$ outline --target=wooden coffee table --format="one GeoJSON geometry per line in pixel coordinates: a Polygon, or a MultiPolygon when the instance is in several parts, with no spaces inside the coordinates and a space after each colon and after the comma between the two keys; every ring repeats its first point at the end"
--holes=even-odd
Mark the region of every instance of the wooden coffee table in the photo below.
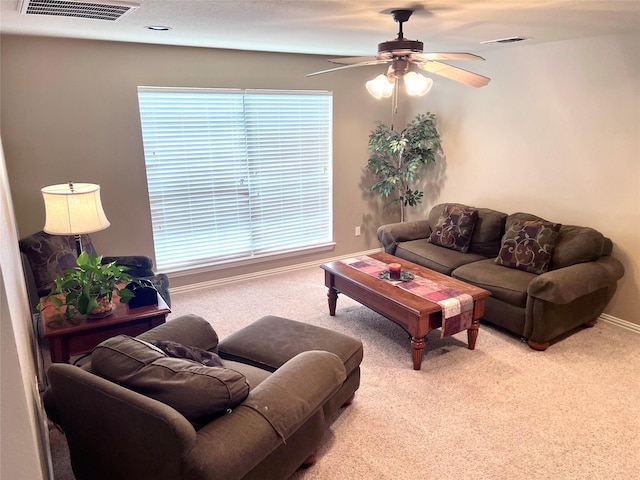
{"type": "Polygon", "coordinates": [[[120,303],[114,294],[114,311],[109,316],[96,320],[83,319],[76,323],[66,320],[59,326],[52,321],[59,313],[54,305],[49,300],[42,312],[41,317],[43,337],[49,341],[51,362],[69,362],[70,356],[91,352],[98,344],[107,339],[120,334],[135,336],[165,322],[170,310],[163,298],[158,293],[158,305],[130,308],[126,305],[120,303]]]}
{"type": "MultiPolygon", "coordinates": [[[[413,368],[419,371],[423,359],[426,337],[429,332],[442,326],[442,314],[440,305],[359,270],[339,261],[335,261],[321,265],[325,272],[325,284],[328,288],[328,300],[330,316],[335,316],[338,293],[342,293],[373,310],[404,328],[411,336],[413,368]]],[[[472,326],[467,330],[468,348],[473,351],[477,338],[480,318],[484,312],[484,300],[490,295],[488,291],[407,261],[385,253],[375,253],[368,256],[386,263],[400,263],[403,270],[463,293],[469,294],[474,301],[472,326]]]]}

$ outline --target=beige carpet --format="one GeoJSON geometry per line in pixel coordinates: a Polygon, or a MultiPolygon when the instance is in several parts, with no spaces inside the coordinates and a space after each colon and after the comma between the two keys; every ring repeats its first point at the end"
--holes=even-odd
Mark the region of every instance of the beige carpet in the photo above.
{"type": "MultiPolygon", "coordinates": [[[[365,351],[361,384],[353,404],[330,420],[316,466],[296,473],[292,479],[509,479],[621,479],[640,478],[640,335],[601,321],[592,329],[582,329],[551,346],[546,352],[535,352],[517,338],[483,323],[474,352],[466,349],[466,333],[440,340],[438,330],[429,334],[421,371],[412,371],[411,350],[407,334],[399,327],[344,296],[339,297],[336,317],[329,317],[322,269],[315,268],[192,292],[172,295],[173,311],[169,319],[189,312],[208,319],[222,338],[267,314],[278,315],[333,329],[362,339],[365,351]]],[[[58,434],[51,434],[57,480],[69,480],[68,463],[58,434]]]]}

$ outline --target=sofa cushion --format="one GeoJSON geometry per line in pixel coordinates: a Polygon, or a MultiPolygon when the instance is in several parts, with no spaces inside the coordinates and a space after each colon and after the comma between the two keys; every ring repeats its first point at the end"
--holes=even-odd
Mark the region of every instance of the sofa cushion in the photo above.
{"type": "Polygon", "coordinates": [[[454,250],[441,247],[427,242],[423,239],[399,243],[395,252],[395,256],[423,266],[443,274],[450,275],[452,271],[460,266],[468,263],[486,259],[486,257],[475,253],[464,253],[454,250]]]}
{"type": "Polygon", "coordinates": [[[478,216],[478,211],[475,209],[464,207],[460,205],[448,204],[444,210],[427,241],[433,244],[459,251],[465,253],[468,251],[472,236],[478,216]]]}
{"type": "Polygon", "coordinates": [[[91,366],[93,372],[113,382],[164,403],[172,407],[183,415],[197,428],[205,424],[241,403],[249,394],[249,387],[243,375],[231,369],[220,367],[208,367],[194,361],[180,358],[170,358],[159,348],[142,340],[124,335],[118,335],[99,344],[93,351],[91,366]]]}
{"type": "Polygon", "coordinates": [[[573,265],[578,263],[582,263],[596,260],[606,252],[607,240],[600,232],[588,227],[582,227],[570,225],[563,225],[560,229],[559,234],[553,254],[551,262],[551,269],[557,269],[573,265]]]}
{"type": "Polygon", "coordinates": [[[527,290],[530,283],[538,275],[517,269],[508,269],[496,264],[492,258],[468,264],[455,269],[450,276],[480,287],[490,291],[492,298],[509,304],[515,307],[525,308],[527,299],[527,290]]]}
{"type": "Polygon", "coordinates": [[[456,203],[445,203],[434,206],[428,215],[428,219],[431,230],[433,230],[437,224],[439,219],[443,214],[445,208],[449,205],[454,205],[463,208],[473,209],[477,210],[478,215],[468,251],[474,253],[487,257],[495,257],[499,252],[501,241],[504,231],[507,214],[487,208],[478,208],[456,203]]]}
{"type": "Polygon", "coordinates": [[[507,214],[494,210],[486,208],[478,208],[478,217],[472,238],[469,251],[475,253],[488,257],[495,257],[499,252],[501,241],[504,231],[507,214]]]}
{"type": "Polygon", "coordinates": [[[537,274],[543,273],[548,270],[558,236],[560,224],[537,220],[521,221],[516,218],[511,221],[507,221],[506,230],[502,240],[502,245],[498,256],[495,260],[496,264],[537,274]]]}

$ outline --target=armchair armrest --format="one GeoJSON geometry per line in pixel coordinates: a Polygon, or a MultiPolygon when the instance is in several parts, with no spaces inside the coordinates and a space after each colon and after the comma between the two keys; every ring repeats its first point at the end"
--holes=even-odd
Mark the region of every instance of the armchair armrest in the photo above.
{"type": "Polygon", "coordinates": [[[580,297],[587,295],[610,285],[612,281],[607,270],[596,262],[588,262],[573,265],[546,272],[534,278],[528,286],[528,295],[549,302],[559,304],[567,304],[580,297]]]}
{"type": "Polygon", "coordinates": [[[394,254],[398,242],[427,238],[431,234],[431,229],[427,220],[420,220],[416,221],[393,223],[380,226],[377,231],[377,235],[378,239],[383,246],[386,253],[394,254]]]}
{"type": "Polygon", "coordinates": [[[129,269],[127,273],[133,276],[154,276],[153,267],[153,262],[150,257],[139,255],[134,255],[132,256],[103,256],[103,263],[107,263],[114,262],[118,265],[127,267],[129,269]]]}
{"type": "Polygon", "coordinates": [[[307,351],[295,356],[250,392],[248,398],[230,413],[213,421],[198,431],[198,440],[190,455],[200,474],[197,478],[208,478],[206,472],[215,472],[218,478],[241,478],[281,445],[307,421],[315,415],[322,415],[322,405],[339,389],[346,377],[342,361],[334,354],[322,351],[307,351]]]}
{"type": "Polygon", "coordinates": [[[337,355],[324,351],[307,351],[299,354],[287,362],[253,390],[242,405],[258,412],[269,422],[277,433],[285,440],[338,390],[346,378],[346,373],[343,363],[337,355]]]}
{"type": "Polygon", "coordinates": [[[169,406],[134,392],[75,366],[67,364],[55,363],[48,370],[53,395],[48,389],[49,396],[45,405],[51,418],[59,421],[64,431],[73,454],[71,458],[75,474],[80,478],[140,478],[169,479],[182,478],[182,459],[194,446],[197,440],[196,431],[186,418],[169,406]]]}

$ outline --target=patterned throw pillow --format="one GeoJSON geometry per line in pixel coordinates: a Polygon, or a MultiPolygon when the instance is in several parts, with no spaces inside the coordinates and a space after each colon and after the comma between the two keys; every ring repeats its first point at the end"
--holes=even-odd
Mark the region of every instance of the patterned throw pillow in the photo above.
{"type": "Polygon", "coordinates": [[[427,241],[433,244],[452,249],[465,253],[469,250],[471,239],[478,217],[478,211],[474,209],[465,208],[455,205],[447,205],[439,219],[437,224],[427,241]]]}
{"type": "Polygon", "coordinates": [[[558,236],[561,224],[541,221],[514,221],[505,233],[502,240],[502,245],[498,256],[495,260],[496,264],[518,269],[532,273],[539,274],[548,271],[549,266],[558,236]]]}
{"type": "Polygon", "coordinates": [[[215,353],[195,347],[181,344],[177,342],[160,340],[150,342],[150,343],[161,349],[164,353],[170,357],[177,358],[182,358],[195,361],[206,366],[213,367],[223,367],[224,365],[220,357],[215,353]]]}

